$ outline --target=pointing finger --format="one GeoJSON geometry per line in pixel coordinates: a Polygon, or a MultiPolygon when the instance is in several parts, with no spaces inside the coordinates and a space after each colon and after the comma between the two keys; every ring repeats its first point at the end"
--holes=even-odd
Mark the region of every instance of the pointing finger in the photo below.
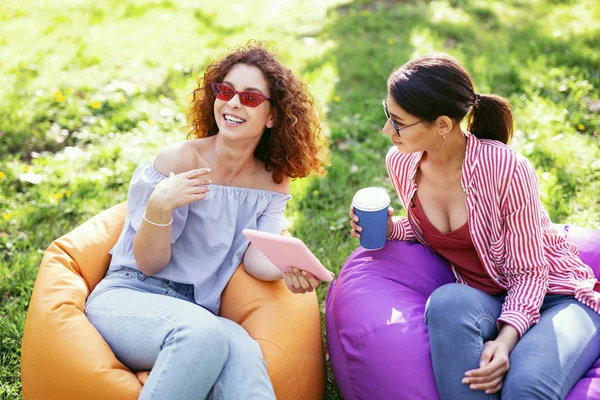
{"type": "Polygon", "coordinates": [[[197,169],[191,170],[186,173],[186,177],[189,178],[193,178],[210,173],[211,172],[211,168],[199,168],[197,169]]]}

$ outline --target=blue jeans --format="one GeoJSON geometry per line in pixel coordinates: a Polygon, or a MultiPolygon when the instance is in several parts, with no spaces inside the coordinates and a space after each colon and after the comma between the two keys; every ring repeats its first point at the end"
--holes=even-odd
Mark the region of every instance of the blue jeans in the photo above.
{"type": "Polygon", "coordinates": [[[124,268],[110,274],[99,283],[87,300],[85,312],[89,320],[96,328],[111,348],[118,359],[133,371],[152,370],[141,392],[139,399],[175,400],[182,399],[276,399],[260,347],[241,326],[229,320],[214,315],[194,302],[193,286],[147,276],[134,269],[124,268]]]}
{"type": "Polygon", "coordinates": [[[570,390],[600,356],[600,315],[587,306],[580,303],[571,296],[559,295],[546,295],[541,310],[541,320],[526,332],[516,345],[509,357],[510,368],[505,377],[501,394],[486,395],[484,391],[470,389],[468,384],[461,384],[465,371],[479,367],[479,360],[485,342],[495,339],[499,333],[495,323],[500,314],[505,295],[493,296],[463,284],[453,283],[442,286],[433,292],[426,307],[426,322],[429,333],[434,374],[441,399],[491,399],[514,400],[541,399],[564,399],[570,390]]]}

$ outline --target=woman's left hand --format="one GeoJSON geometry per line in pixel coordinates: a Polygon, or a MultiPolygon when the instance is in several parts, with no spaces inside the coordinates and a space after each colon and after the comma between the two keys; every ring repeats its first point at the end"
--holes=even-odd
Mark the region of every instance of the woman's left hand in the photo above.
{"type": "Polygon", "coordinates": [[[509,357],[510,351],[505,343],[497,340],[486,342],[480,359],[480,368],[467,371],[462,381],[465,384],[469,384],[470,389],[477,390],[484,390],[486,394],[494,394],[501,390],[504,378],[509,369],[509,357]]]}
{"type": "Polygon", "coordinates": [[[296,267],[290,267],[288,272],[283,273],[284,281],[291,292],[298,294],[302,294],[307,292],[311,292],[320,285],[320,280],[315,277],[311,274],[296,267]]]}

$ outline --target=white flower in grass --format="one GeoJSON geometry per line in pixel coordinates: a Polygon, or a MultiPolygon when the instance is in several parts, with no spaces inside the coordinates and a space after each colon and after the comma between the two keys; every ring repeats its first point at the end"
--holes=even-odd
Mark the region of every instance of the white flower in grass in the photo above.
{"type": "Polygon", "coordinates": [[[30,183],[36,185],[44,181],[45,179],[46,178],[42,175],[31,172],[30,172],[19,173],[18,178],[20,181],[30,183]]]}

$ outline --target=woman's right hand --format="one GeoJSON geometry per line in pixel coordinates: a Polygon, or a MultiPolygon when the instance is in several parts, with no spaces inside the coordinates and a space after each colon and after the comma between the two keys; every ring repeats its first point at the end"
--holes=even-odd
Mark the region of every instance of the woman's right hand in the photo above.
{"type": "Polygon", "coordinates": [[[178,174],[170,173],[168,178],[161,181],[156,187],[149,199],[148,205],[153,204],[165,211],[169,212],[193,202],[205,199],[209,190],[209,184],[213,182],[205,177],[211,170],[210,168],[199,168],[178,174]]]}
{"type": "MultiPolygon", "coordinates": [[[[349,212],[351,231],[351,235],[356,238],[360,238],[360,232],[362,231],[362,227],[359,224],[359,217],[355,214],[353,205],[351,205],[349,212]]],[[[388,220],[387,224],[386,237],[388,237],[391,235],[393,228],[393,223],[392,218],[394,211],[394,209],[390,207],[388,210],[388,220]]]]}

